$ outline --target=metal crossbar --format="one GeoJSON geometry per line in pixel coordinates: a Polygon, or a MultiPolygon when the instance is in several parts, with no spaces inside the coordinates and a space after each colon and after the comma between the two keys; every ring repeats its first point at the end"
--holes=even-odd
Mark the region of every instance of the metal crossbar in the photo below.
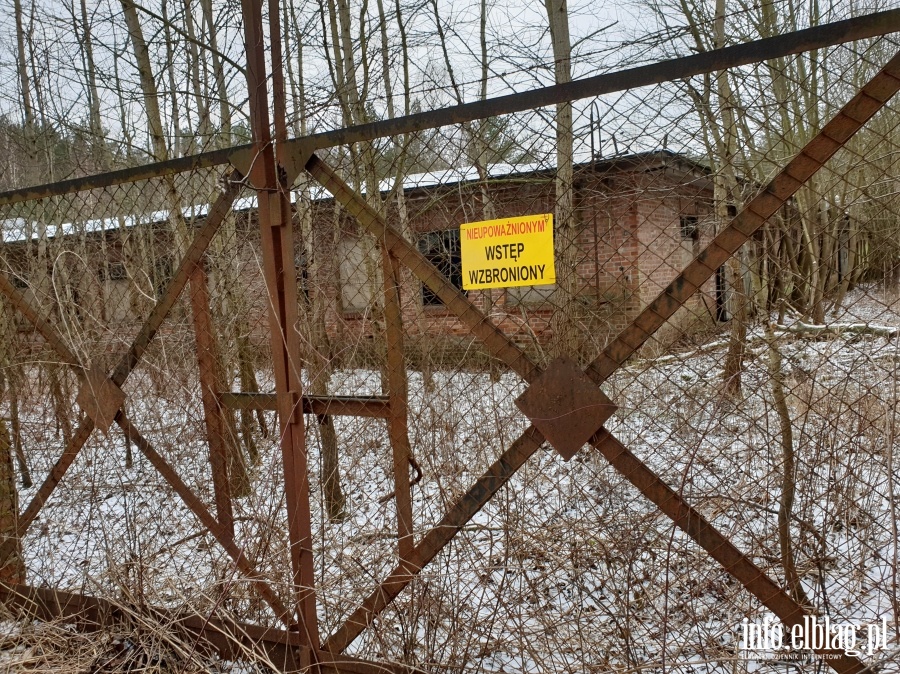
{"type": "MultiPolygon", "coordinates": [[[[653,335],[736,251],[900,89],[900,53],[873,78],[729,224],[665,290],[590,364],[585,373],[597,384],[601,384],[653,335]]],[[[788,626],[800,624],[808,613],[681,497],[604,429],[591,438],[591,444],[623,475],[788,626]]],[[[518,438],[415,548],[416,566],[403,560],[387,579],[383,581],[325,644],[325,649],[342,652],[412,580],[414,576],[446,546],[459,531],[543,444],[544,438],[533,425],[518,438]]],[[[528,381],[533,380],[539,368],[520,349],[394,230],[314,155],[306,164],[308,172],[333,194],[383,246],[444,300],[445,305],[481,339],[490,351],[528,381]]],[[[822,648],[817,652],[829,656],[826,662],[840,674],[857,673],[866,669],[856,657],[822,648]]]]}

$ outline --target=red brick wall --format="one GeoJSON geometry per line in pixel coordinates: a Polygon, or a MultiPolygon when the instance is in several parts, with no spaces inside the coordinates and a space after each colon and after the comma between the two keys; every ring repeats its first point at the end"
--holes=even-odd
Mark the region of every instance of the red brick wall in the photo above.
{"type": "MultiPolygon", "coordinates": [[[[697,215],[702,223],[711,209],[711,192],[691,182],[695,176],[682,176],[664,169],[647,171],[645,166],[630,170],[601,173],[579,171],[575,181],[573,270],[558,269],[556,274],[573,273],[579,332],[586,341],[595,341],[587,351],[595,352],[678,274],[710,236],[705,230],[698,241],[682,241],[680,216],[697,215]]],[[[516,289],[469,292],[469,299],[507,334],[522,345],[539,349],[551,343],[559,296],[544,302],[520,301],[516,289]]],[[[486,217],[481,186],[469,184],[414,189],[405,195],[410,227],[414,233],[450,229],[486,217]]],[[[487,186],[497,218],[554,212],[555,188],[553,176],[544,174],[498,180],[487,186]]],[[[420,284],[405,271],[402,290],[404,320],[409,336],[467,338],[470,331],[443,307],[421,306],[420,284]]],[[[334,340],[362,344],[372,333],[371,316],[339,310],[338,302],[329,314],[328,331],[334,340]]],[[[329,298],[340,298],[336,265],[328,267],[329,298]]],[[[333,218],[315,217],[317,236],[328,237],[324,229],[333,218]]],[[[357,236],[353,223],[341,221],[341,236],[357,236]]],[[[388,209],[388,222],[400,227],[395,207],[388,209]]]]}
{"type": "MultiPolygon", "coordinates": [[[[711,190],[701,173],[679,158],[658,154],[641,161],[617,160],[603,164],[599,170],[580,168],[575,175],[573,233],[568,266],[557,269],[558,278],[569,277],[573,294],[568,315],[575,321],[585,356],[592,356],[646,304],[668,284],[710,238],[711,190]],[[698,216],[701,236],[695,241],[682,238],[680,218],[685,215],[698,216]]],[[[376,308],[382,293],[380,280],[375,284],[375,303],[367,309],[347,312],[343,305],[340,271],[341,242],[362,236],[358,225],[330,200],[320,200],[296,216],[296,257],[311,304],[301,308],[305,329],[314,323],[308,312],[318,312],[329,339],[330,357],[351,361],[359,354],[379,353],[376,308]]],[[[458,228],[463,222],[553,212],[556,200],[553,174],[544,172],[492,179],[485,188],[474,182],[406,189],[405,202],[411,239],[420,233],[458,228]],[[491,202],[493,214],[485,206],[485,190],[491,202]]],[[[260,268],[258,225],[253,211],[238,212],[210,248],[210,283],[221,283],[227,266],[241,280],[240,287],[215,291],[213,297],[225,297],[229,306],[215,307],[220,334],[248,331],[261,347],[268,344],[267,296],[260,268]]],[[[540,352],[552,345],[561,297],[560,293],[540,302],[514,288],[469,292],[470,300],[508,335],[523,346],[540,352]]],[[[424,350],[477,350],[467,328],[442,306],[422,306],[420,283],[404,268],[401,291],[405,329],[411,341],[421,341],[424,350]]],[[[712,281],[704,290],[706,297],[694,301],[688,311],[711,314],[706,305],[712,303],[712,281]]],[[[385,206],[389,224],[401,227],[396,199],[385,206]]],[[[115,298],[118,320],[133,323],[140,319],[132,306],[129,320],[121,318],[122,292],[115,298]]],[[[370,268],[377,272],[382,261],[374,240],[368,239],[373,249],[370,268]]],[[[114,239],[108,249],[121,256],[122,243],[114,239]]],[[[123,233],[113,231],[106,236],[116,239],[123,233]]]]}

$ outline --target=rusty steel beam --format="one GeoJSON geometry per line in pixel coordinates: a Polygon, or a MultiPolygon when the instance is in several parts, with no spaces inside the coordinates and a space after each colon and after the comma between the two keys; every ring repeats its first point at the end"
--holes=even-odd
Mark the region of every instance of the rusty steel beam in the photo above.
{"type": "MultiPolygon", "coordinates": [[[[302,410],[305,414],[383,418],[388,418],[390,411],[390,398],[385,396],[328,396],[302,395],[302,410]]],[[[235,410],[253,410],[278,411],[277,393],[225,392],[219,395],[221,404],[235,410]]]]}
{"type": "Polygon", "coordinates": [[[95,426],[93,421],[84,415],[61,456],[55,463],[39,488],[25,509],[19,517],[17,523],[18,537],[23,537],[55,489],[79,454],[81,449],[87,441],[95,426]]]}
{"type": "Polygon", "coordinates": [[[487,347],[491,354],[503,362],[526,381],[531,381],[539,372],[532,360],[457,288],[427,260],[423,254],[369,205],[364,199],[345,183],[331,167],[314,154],[307,159],[305,167],[312,177],[328,190],[345,209],[400,262],[435,293],[449,310],[487,347]]]}
{"type": "Polygon", "coordinates": [[[383,290],[388,390],[390,401],[388,421],[388,432],[392,450],[395,507],[397,519],[398,553],[399,558],[413,564],[417,563],[413,557],[414,549],[414,525],[409,470],[412,460],[412,452],[408,431],[408,386],[405,355],[400,281],[401,277],[400,262],[385,246],[381,246],[383,274],[383,290]]]}
{"type": "MultiPolygon", "coordinates": [[[[59,459],[55,463],[39,488],[17,521],[17,534],[19,538],[23,537],[38,514],[76,458],[95,427],[93,422],[88,416],[83,416],[59,459]]],[[[0,291],[12,307],[26,318],[54,351],[63,363],[73,367],[80,375],[84,375],[84,366],[53,325],[45,318],[44,313],[31,303],[22,291],[14,287],[5,274],[0,274],[0,291]]]]}
{"type": "MultiPolygon", "coordinates": [[[[279,672],[292,673],[303,671],[297,652],[302,646],[296,633],[218,617],[200,615],[187,609],[181,611],[150,606],[132,607],[118,604],[102,598],[58,590],[24,585],[8,586],[0,584],[0,602],[25,616],[49,622],[61,621],[76,624],[81,631],[90,632],[120,627],[129,615],[148,616],[217,652],[221,658],[231,660],[247,660],[248,652],[277,667],[279,672]]],[[[349,656],[320,653],[322,671],[351,674],[379,674],[409,672],[409,668],[400,665],[368,661],[349,656]]]]}
{"type": "Polygon", "coordinates": [[[265,42],[261,0],[241,0],[244,30],[253,160],[247,177],[257,192],[258,210],[264,277],[268,295],[269,321],[275,388],[278,404],[279,436],[283,470],[296,627],[310,659],[303,665],[314,666],[320,641],[316,605],[309,480],[304,416],[302,412],[301,350],[300,335],[296,328],[299,318],[291,207],[281,153],[286,135],[284,88],[280,55],[280,11],[275,2],[269,8],[275,140],[279,151],[276,157],[270,122],[267,89],[265,42]]]}
{"type": "MultiPolygon", "coordinates": [[[[772,215],[900,89],[900,56],[899,52],[801,151],[733,220],[638,317],[585,371],[598,385],[620,366],[643,343],[772,215]]],[[[324,644],[325,649],[338,652],[346,648],[411,581],[423,566],[427,564],[540,447],[545,438],[531,425],[501,456],[426,535],[416,547],[417,564],[401,563],[324,644]]],[[[803,610],[744,555],[733,546],[645,465],[628,452],[604,430],[594,437],[594,443],[618,470],[669,516],[787,625],[793,625],[803,610]]],[[[848,656],[825,661],[841,674],[857,674],[865,669],[858,660],[848,656]]]]}
{"type": "Polygon", "coordinates": [[[222,149],[134,167],[40,185],[15,189],[0,193],[0,206],[97,189],[101,189],[117,185],[156,178],[225,164],[229,162],[230,149],[222,149]]]}
{"type": "Polygon", "coordinates": [[[225,444],[234,440],[230,435],[224,409],[220,406],[219,395],[221,390],[219,352],[211,313],[205,254],[198,262],[191,273],[189,292],[195,337],[195,347],[204,417],[218,523],[234,538],[234,518],[228,466],[228,451],[225,444]]]}
{"type": "MultiPolygon", "coordinates": [[[[323,132],[288,140],[289,152],[308,152],[350,143],[366,141],[526,110],[689,77],[900,31],[900,10],[895,9],[870,14],[699,54],[679,58],[510,95],[347,128],[323,132]]],[[[235,154],[253,152],[254,145],[247,144],[138,167],[0,193],[0,206],[105,187],[230,163],[235,154]]]]}
{"type": "MultiPolygon", "coordinates": [[[[57,621],[76,622],[83,631],[102,630],[112,625],[121,624],[121,620],[130,612],[131,607],[120,606],[106,599],[48,588],[41,588],[24,585],[12,586],[0,585],[0,600],[5,606],[15,608],[25,615],[47,621],[57,621]]],[[[271,657],[273,664],[290,665],[294,659],[293,651],[298,647],[295,635],[287,631],[271,629],[211,617],[207,618],[192,614],[145,606],[138,610],[159,618],[167,625],[184,627],[209,641],[221,653],[225,652],[230,657],[240,654],[235,647],[246,647],[253,651],[260,650],[271,657]],[[222,637],[227,635],[234,643],[225,643],[222,637]]]]}
{"type": "Polygon", "coordinates": [[[900,10],[894,9],[711,51],[537,89],[470,103],[313,135],[289,141],[289,149],[302,152],[419,131],[542,107],[687,78],[852,41],[900,31],[900,10]]]}

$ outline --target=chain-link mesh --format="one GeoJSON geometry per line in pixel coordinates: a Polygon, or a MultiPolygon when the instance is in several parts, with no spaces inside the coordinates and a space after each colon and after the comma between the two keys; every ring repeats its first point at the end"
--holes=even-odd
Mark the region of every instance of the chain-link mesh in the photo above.
{"type": "MultiPolygon", "coordinates": [[[[166,296],[185,253],[209,219],[211,206],[227,187],[221,168],[182,174],[8,206],[2,212],[5,272],[25,300],[44,318],[83,367],[122,376],[119,383],[127,397],[123,412],[208,507],[214,510],[208,439],[198,365],[198,343],[204,342],[215,371],[216,392],[267,387],[268,336],[256,221],[250,214],[255,200],[248,192],[239,196],[209,246],[206,258],[206,322],[198,322],[197,279],[194,275],[167,314],[154,318],[153,309],[166,296]],[[142,343],[135,365],[125,358],[136,341],[142,343]],[[149,324],[155,336],[149,343],[141,342],[149,324]]],[[[190,597],[217,602],[224,586],[242,585],[224,563],[223,554],[165,481],[115,423],[106,434],[97,431],[79,443],[84,416],[76,403],[82,369],[71,364],[9,304],[4,309],[4,373],[11,438],[21,474],[20,502],[29,504],[65,447],[84,448],[22,540],[30,583],[115,597],[121,591],[166,607],[190,597]]],[[[236,496],[249,491],[248,465],[257,460],[259,437],[268,436],[272,421],[229,416],[224,445],[233,450],[232,489],[236,496]]],[[[255,520],[251,512],[236,519],[251,528],[255,520]]]]}
{"type": "MultiPolygon", "coordinates": [[[[430,562],[352,636],[347,652],[367,659],[469,671],[750,670],[776,666],[774,643],[753,640],[772,618],[768,610],[591,447],[565,462],[546,444],[504,484],[479,479],[530,425],[514,401],[560,355],[588,367],[898,50],[897,40],[881,38],[585,101],[324,150],[291,187],[301,352],[293,355],[304,382],[316,593],[322,639],[343,633],[403,560],[430,562]],[[481,289],[462,255],[461,224],[552,214],[555,283],[481,289]],[[493,497],[472,518],[448,517],[486,494],[493,497]]],[[[604,426],[810,614],[853,628],[836,649],[895,670],[898,606],[896,444],[898,293],[897,108],[890,103],[816,173],[601,387],[618,408],[604,426]]],[[[243,188],[215,231],[204,256],[123,386],[126,416],[222,525],[232,525],[245,562],[262,575],[285,606],[293,601],[269,314],[256,195],[243,188]]],[[[82,365],[112,374],[177,275],[180,263],[231,188],[219,168],[2,207],[4,272],[26,299],[41,311],[82,365]]],[[[150,461],[114,424],[107,434],[95,431],[22,540],[28,582],[99,595],[137,597],[151,605],[230,611],[242,620],[275,626],[275,613],[150,461]]],[[[79,429],[78,374],[9,304],[3,305],[5,406],[26,504],[79,429]]],[[[811,671],[822,663],[799,649],[790,664],[811,671]]]]}

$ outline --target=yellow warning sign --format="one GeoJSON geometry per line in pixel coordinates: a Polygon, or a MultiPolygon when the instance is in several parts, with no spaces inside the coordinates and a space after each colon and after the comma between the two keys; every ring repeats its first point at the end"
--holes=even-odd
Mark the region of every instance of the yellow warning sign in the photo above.
{"type": "Polygon", "coordinates": [[[553,214],[543,214],[462,224],[460,228],[462,275],[463,288],[467,290],[551,284],[556,282],[554,259],[553,232],[553,214]]]}

